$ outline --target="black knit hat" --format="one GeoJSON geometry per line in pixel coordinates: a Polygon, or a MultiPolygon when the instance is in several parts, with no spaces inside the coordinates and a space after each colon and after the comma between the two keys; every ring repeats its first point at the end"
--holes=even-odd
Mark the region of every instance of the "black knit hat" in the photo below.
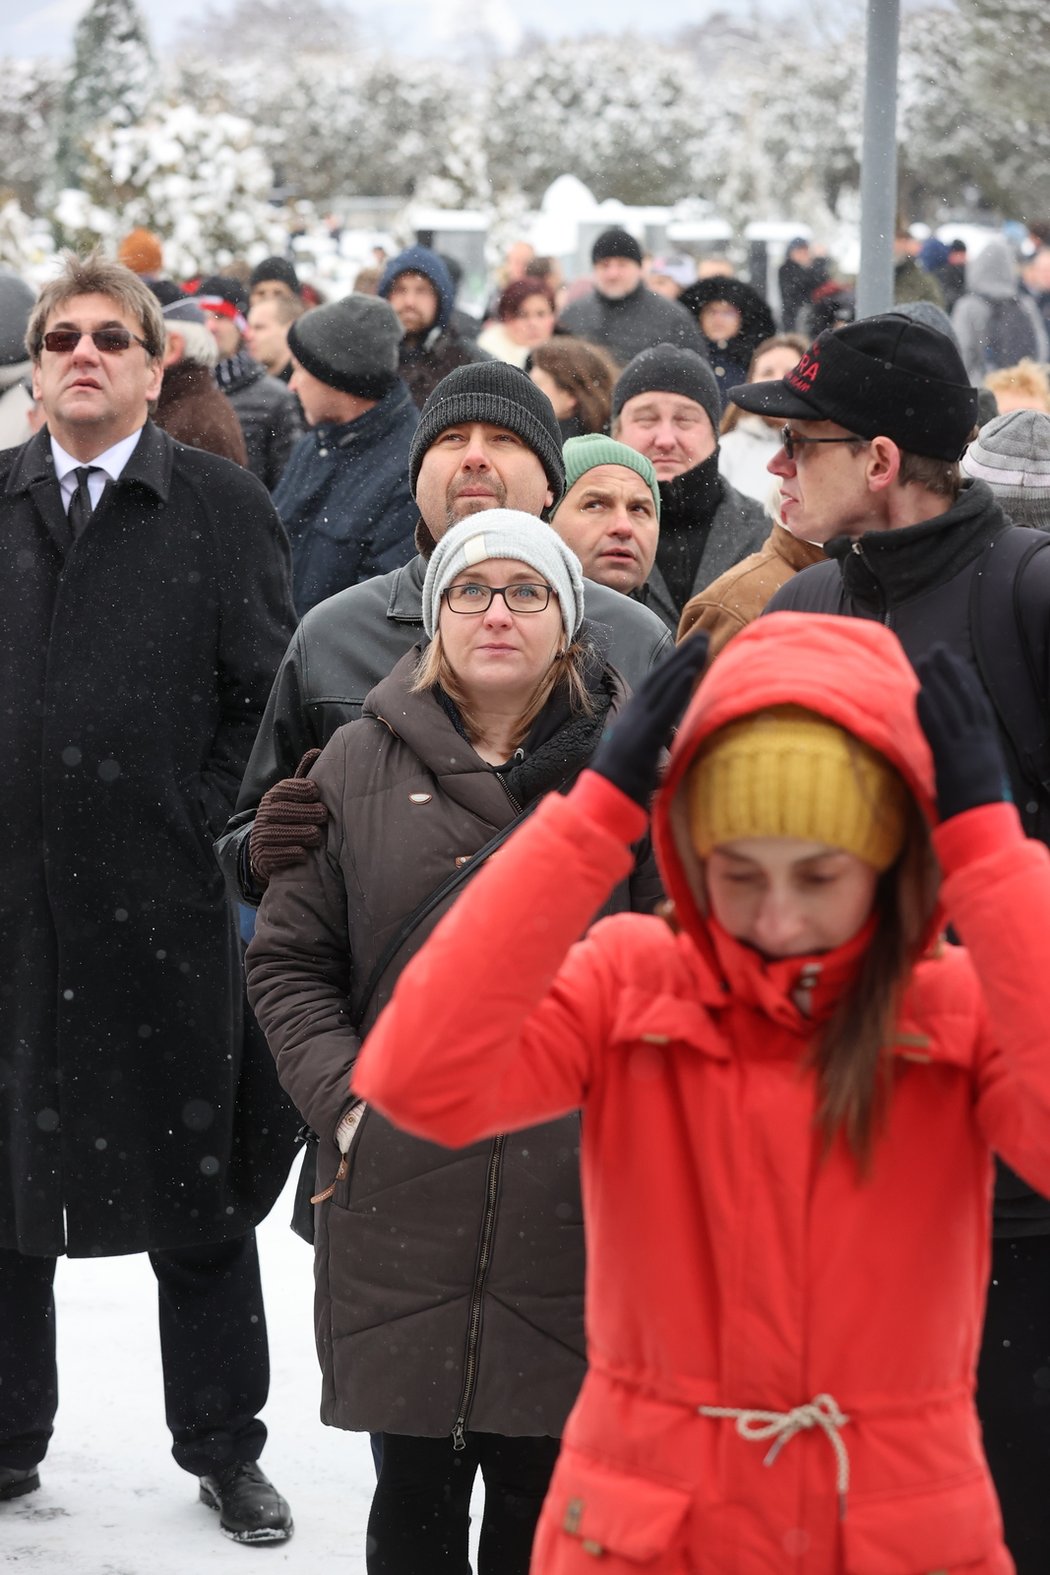
{"type": "Polygon", "coordinates": [[[265,281],[277,281],[287,286],[296,296],[300,295],[300,282],[294,265],[286,258],[279,256],[271,256],[264,259],[252,269],[249,282],[250,290],[265,281]]]}
{"type": "Polygon", "coordinates": [[[627,258],[640,265],[642,261],[642,252],[639,243],[631,234],[621,227],[613,227],[601,233],[592,244],[592,263],[612,257],[627,258]]]}
{"type": "Polygon", "coordinates": [[[361,398],[380,399],[394,386],[398,376],[399,348],[403,328],[390,305],[374,296],[354,294],[308,311],[288,328],[288,346],[294,358],[310,373],[330,387],[361,398]]]}
{"type": "Polygon", "coordinates": [[[409,481],[414,494],[424,454],[440,434],[451,427],[476,422],[492,425],[516,433],[540,460],[557,505],[565,489],[565,477],[561,432],[549,399],[523,371],[509,363],[490,361],[457,367],[438,383],[424,404],[410,450],[409,481]]]}
{"type": "Polygon", "coordinates": [[[712,367],[697,351],[662,343],[640,352],[626,366],[614,387],[610,412],[615,419],[628,400],[640,394],[654,392],[678,394],[697,403],[706,411],[716,435],[721,421],[721,397],[712,367]]]}
{"type": "Polygon", "coordinates": [[[971,387],[959,350],[946,335],[892,312],[822,333],[784,379],[735,386],[727,394],[742,410],[792,420],[831,420],[863,438],[886,435],[908,452],[954,462],[962,456],[978,414],[978,391],[971,387]]]}

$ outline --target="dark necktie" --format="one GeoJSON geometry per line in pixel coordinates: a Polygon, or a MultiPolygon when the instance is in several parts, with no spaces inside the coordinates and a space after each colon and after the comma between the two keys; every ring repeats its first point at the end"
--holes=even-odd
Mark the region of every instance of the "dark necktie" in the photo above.
{"type": "Polygon", "coordinates": [[[88,483],[89,476],[99,471],[100,467],[77,467],[74,473],[78,485],[70,503],[67,518],[74,541],[79,537],[91,516],[93,510],[88,483]]]}

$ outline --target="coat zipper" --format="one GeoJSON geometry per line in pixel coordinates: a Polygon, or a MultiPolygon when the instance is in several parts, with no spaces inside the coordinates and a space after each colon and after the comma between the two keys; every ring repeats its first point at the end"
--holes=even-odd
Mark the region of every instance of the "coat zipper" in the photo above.
{"type": "Polygon", "coordinates": [[[501,1177],[505,1137],[501,1135],[494,1139],[489,1161],[486,1185],[486,1201],[480,1235],[478,1255],[470,1302],[463,1385],[456,1419],[452,1431],[454,1451],[465,1450],[465,1429],[476,1386],[484,1285],[490,1262],[501,1177]]]}
{"type": "MultiPolygon", "coordinates": [[[[487,1173],[485,1210],[482,1221],[478,1255],[470,1302],[463,1382],[456,1420],[452,1430],[454,1452],[465,1450],[465,1429],[476,1386],[484,1285],[490,1262],[502,1168],[502,1162],[505,1138],[501,1135],[494,1139],[487,1173]]],[[[514,797],[501,774],[496,774],[516,815],[521,813],[521,806],[514,797]]]]}
{"type": "Polygon", "coordinates": [[[885,593],[875,573],[865,555],[860,540],[855,540],[852,544],[851,549],[852,553],[859,557],[872,575],[882,597],[884,606],[881,621],[885,627],[891,627],[890,609],[887,604],[885,593]]]}

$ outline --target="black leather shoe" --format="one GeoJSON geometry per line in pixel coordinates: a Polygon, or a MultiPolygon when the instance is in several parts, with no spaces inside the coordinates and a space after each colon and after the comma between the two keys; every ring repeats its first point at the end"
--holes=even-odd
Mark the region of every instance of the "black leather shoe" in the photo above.
{"type": "Polygon", "coordinates": [[[37,1467],[22,1469],[0,1466],[0,1501],[11,1500],[39,1489],[40,1481],[37,1467]]]}
{"type": "Polygon", "coordinates": [[[289,1506],[255,1462],[235,1462],[213,1475],[200,1477],[200,1501],[220,1512],[220,1526],[225,1535],[238,1543],[255,1544],[288,1540],[292,1533],[293,1524],[289,1506]]]}

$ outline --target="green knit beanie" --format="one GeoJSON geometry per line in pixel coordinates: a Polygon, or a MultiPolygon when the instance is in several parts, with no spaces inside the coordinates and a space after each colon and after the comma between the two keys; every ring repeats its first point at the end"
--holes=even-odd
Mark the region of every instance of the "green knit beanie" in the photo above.
{"type": "Polygon", "coordinates": [[[660,518],[661,504],[659,488],[654,468],[649,459],[628,446],[602,434],[596,433],[571,438],[562,446],[566,475],[566,492],[587,472],[600,465],[614,465],[626,467],[636,472],[650,489],[653,498],[657,520],[660,518]]]}

